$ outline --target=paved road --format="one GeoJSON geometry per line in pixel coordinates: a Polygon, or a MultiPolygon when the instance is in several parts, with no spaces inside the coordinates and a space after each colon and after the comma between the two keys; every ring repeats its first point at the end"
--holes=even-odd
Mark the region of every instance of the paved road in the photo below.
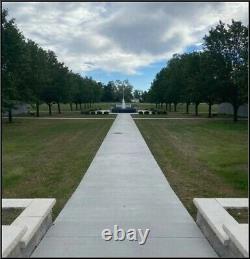
{"type": "Polygon", "coordinates": [[[85,175],[78,187],[38,247],[33,254],[33,257],[175,257],[210,257],[217,256],[171,188],[147,146],[133,120],[129,114],[119,114],[113,124],[85,175]],[[115,224],[126,230],[133,228],[140,229],[144,232],[146,228],[150,229],[149,236],[144,245],[139,245],[138,241],[131,241],[127,240],[121,241],[106,241],[101,238],[101,231],[108,228],[113,230],[115,224]]]}

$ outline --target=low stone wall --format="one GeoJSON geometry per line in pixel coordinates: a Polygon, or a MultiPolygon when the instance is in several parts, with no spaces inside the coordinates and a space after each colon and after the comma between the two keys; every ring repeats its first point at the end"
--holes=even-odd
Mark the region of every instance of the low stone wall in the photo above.
{"type": "Polygon", "coordinates": [[[198,211],[197,215],[197,219],[196,222],[199,227],[211,245],[220,257],[225,258],[242,258],[244,257],[237,247],[230,241],[229,241],[227,245],[223,245],[219,239],[216,235],[211,227],[200,213],[198,211]]]}
{"type": "MultiPolygon", "coordinates": [[[[233,107],[231,103],[225,103],[227,102],[219,104],[218,109],[218,113],[220,114],[224,114],[233,115],[233,107]]],[[[244,117],[248,117],[248,104],[244,104],[240,106],[238,110],[238,116],[244,117]]]]}

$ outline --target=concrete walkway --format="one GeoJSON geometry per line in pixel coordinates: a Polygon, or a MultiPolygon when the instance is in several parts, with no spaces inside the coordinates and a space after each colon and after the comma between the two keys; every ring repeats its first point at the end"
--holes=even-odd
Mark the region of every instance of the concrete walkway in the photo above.
{"type": "Polygon", "coordinates": [[[33,254],[33,257],[192,257],[211,257],[217,256],[169,185],[130,115],[126,114],[119,114],[113,124],[80,184],[42,241],[33,254]],[[124,230],[141,228],[144,232],[146,228],[150,229],[149,237],[144,245],[139,245],[137,241],[113,241],[102,240],[101,233],[103,229],[109,228],[113,231],[115,224],[124,230]]]}

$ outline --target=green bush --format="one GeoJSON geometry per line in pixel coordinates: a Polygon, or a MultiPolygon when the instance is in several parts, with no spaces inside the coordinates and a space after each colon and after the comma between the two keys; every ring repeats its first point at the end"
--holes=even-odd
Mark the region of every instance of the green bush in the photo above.
{"type": "Polygon", "coordinates": [[[143,115],[143,111],[139,111],[138,114],[143,115]]]}
{"type": "Polygon", "coordinates": [[[107,111],[104,112],[105,116],[106,115],[110,113],[107,111]]]}
{"type": "Polygon", "coordinates": [[[149,115],[149,111],[145,111],[144,113],[145,115],[149,115]]]}
{"type": "Polygon", "coordinates": [[[97,111],[98,116],[99,115],[102,115],[103,114],[102,111],[97,111]]]}

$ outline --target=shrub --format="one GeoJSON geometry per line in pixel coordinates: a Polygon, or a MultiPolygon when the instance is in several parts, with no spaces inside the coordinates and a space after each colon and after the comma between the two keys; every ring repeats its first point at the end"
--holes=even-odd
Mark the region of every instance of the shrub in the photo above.
{"type": "Polygon", "coordinates": [[[106,115],[110,113],[107,111],[104,112],[105,116],[106,115]]]}
{"type": "Polygon", "coordinates": [[[145,111],[144,113],[145,115],[149,115],[149,111],[145,111]]]}
{"type": "Polygon", "coordinates": [[[95,111],[90,111],[91,116],[92,115],[95,115],[96,114],[95,111]]]}
{"type": "Polygon", "coordinates": [[[102,111],[97,111],[98,116],[99,115],[103,114],[102,111]]]}
{"type": "Polygon", "coordinates": [[[143,111],[141,111],[137,112],[141,115],[143,115],[143,111]]]}

